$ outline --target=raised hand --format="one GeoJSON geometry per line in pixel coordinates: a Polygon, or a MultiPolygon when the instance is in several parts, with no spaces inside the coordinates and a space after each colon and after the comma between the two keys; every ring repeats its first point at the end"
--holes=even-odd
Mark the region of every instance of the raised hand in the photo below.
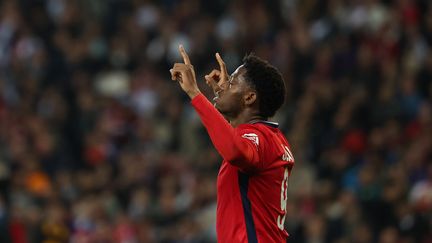
{"type": "Polygon", "coordinates": [[[184,63],[175,63],[172,69],[170,69],[171,76],[172,80],[177,80],[179,83],[181,87],[188,95],[191,99],[198,95],[200,91],[197,85],[194,69],[186,52],[182,45],[180,45],[179,48],[180,53],[183,59],[184,63]]]}
{"type": "Polygon", "coordinates": [[[205,76],[206,83],[211,87],[215,95],[220,91],[224,89],[224,88],[228,82],[228,75],[225,63],[219,54],[220,53],[216,53],[216,55],[215,55],[220,67],[220,70],[214,69],[208,74],[206,75],[205,76]]]}

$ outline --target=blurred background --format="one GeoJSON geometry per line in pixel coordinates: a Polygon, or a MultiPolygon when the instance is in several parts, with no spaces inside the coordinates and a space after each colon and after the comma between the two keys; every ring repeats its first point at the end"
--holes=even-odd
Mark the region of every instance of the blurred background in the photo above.
{"type": "Polygon", "coordinates": [[[202,77],[217,65],[214,54],[220,51],[231,73],[240,63],[243,56],[252,51],[278,67],[285,79],[288,93],[286,103],[275,118],[292,145],[296,163],[289,185],[286,227],[291,236],[289,242],[325,243],[329,242],[432,243],[432,3],[427,0],[284,0],[277,1],[251,0],[159,0],[2,0],[0,8],[0,242],[25,243],[50,242],[98,243],[113,242],[129,243],[144,242],[215,242],[215,191],[217,174],[221,159],[212,146],[200,121],[177,84],[170,80],[169,68],[178,60],[177,45],[182,42],[190,55],[205,94],[213,98],[202,77]]]}

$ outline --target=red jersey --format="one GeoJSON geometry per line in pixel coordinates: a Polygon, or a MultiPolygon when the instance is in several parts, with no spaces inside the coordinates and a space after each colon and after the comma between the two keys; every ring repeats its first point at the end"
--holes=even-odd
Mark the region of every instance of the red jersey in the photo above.
{"type": "Polygon", "coordinates": [[[286,208],[288,178],[294,165],[294,161],[289,144],[275,123],[260,121],[250,124],[242,124],[235,128],[231,126],[206,98],[201,94],[193,99],[191,103],[199,115],[215,147],[224,159],[217,178],[217,222],[216,222],[218,242],[260,242],[265,243],[286,242],[288,235],[284,228],[286,208]]]}

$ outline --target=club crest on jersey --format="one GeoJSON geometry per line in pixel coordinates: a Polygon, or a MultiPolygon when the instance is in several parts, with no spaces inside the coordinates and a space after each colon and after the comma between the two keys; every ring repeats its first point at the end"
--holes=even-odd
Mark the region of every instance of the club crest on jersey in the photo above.
{"type": "Polygon", "coordinates": [[[243,134],[242,137],[247,139],[251,141],[258,147],[259,145],[259,139],[257,134],[251,133],[246,133],[248,134],[243,134]]]}

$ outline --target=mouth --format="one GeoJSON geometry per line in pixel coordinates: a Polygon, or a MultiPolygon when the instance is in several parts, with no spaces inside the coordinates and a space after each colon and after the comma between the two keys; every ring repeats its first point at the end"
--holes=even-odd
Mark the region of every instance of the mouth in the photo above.
{"type": "Polygon", "coordinates": [[[217,102],[219,100],[220,96],[220,94],[222,90],[219,90],[214,93],[215,95],[215,97],[213,99],[214,102],[217,102]]]}
{"type": "Polygon", "coordinates": [[[221,91],[223,90],[219,90],[214,93],[215,94],[215,98],[214,96],[213,101],[217,101],[220,97],[220,95],[222,92],[221,91]]]}
{"type": "Polygon", "coordinates": [[[217,108],[219,98],[220,97],[216,95],[213,99],[213,106],[217,108]]]}

